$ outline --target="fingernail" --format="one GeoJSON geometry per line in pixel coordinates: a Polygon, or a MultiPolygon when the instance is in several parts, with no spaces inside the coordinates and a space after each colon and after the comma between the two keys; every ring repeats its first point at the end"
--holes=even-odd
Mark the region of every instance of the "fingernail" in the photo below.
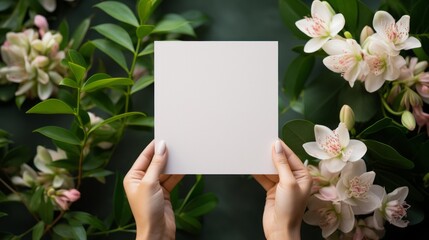
{"type": "Polygon", "coordinates": [[[283,151],[282,145],[280,140],[276,140],[275,143],[275,152],[278,154],[282,153],[283,151]]]}
{"type": "Polygon", "coordinates": [[[166,145],[164,140],[160,140],[156,145],[156,151],[155,151],[157,155],[162,155],[164,154],[166,149],[166,145]]]}

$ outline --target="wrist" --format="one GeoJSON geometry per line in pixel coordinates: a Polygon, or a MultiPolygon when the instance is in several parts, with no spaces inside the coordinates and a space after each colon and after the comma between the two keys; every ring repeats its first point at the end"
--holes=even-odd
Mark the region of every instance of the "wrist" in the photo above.
{"type": "Polygon", "coordinates": [[[297,230],[286,231],[271,233],[267,238],[267,240],[301,240],[300,231],[299,229],[297,230]]]}

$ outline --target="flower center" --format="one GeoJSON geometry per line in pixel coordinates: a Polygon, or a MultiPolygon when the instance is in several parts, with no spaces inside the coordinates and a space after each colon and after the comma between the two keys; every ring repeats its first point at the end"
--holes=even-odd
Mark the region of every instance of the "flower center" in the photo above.
{"type": "Polygon", "coordinates": [[[367,183],[362,182],[359,177],[358,178],[357,176],[352,179],[349,182],[348,196],[351,198],[366,198],[367,193],[370,187],[371,186],[367,183]]]}
{"type": "Polygon", "coordinates": [[[315,16],[311,18],[306,17],[305,19],[310,22],[311,22],[311,26],[306,28],[307,32],[313,37],[318,37],[325,36],[329,35],[327,31],[327,25],[325,21],[316,16],[315,16]]]}
{"type": "Polygon", "coordinates": [[[322,149],[332,156],[338,156],[341,154],[342,150],[342,148],[339,140],[339,136],[334,130],[332,135],[328,135],[323,141],[317,141],[322,143],[321,144],[320,146],[321,148],[322,149]]]}
{"type": "Polygon", "coordinates": [[[385,69],[386,64],[384,59],[380,57],[376,56],[372,56],[374,57],[369,58],[367,62],[368,62],[370,69],[370,70],[373,74],[377,76],[383,73],[385,69]]]}
{"type": "Polygon", "coordinates": [[[386,210],[385,208],[386,214],[389,218],[389,221],[394,222],[402,220],[402,218],[406,216],[407,214],[407,209],[411,206],[404,201],[400,205],[398,201],[393,201],[388,203],[387,202],[386,210]]]}

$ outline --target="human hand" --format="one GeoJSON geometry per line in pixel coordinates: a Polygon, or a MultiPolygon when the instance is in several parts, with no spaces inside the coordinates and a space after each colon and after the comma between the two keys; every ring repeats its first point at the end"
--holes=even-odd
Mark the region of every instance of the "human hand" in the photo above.
{"type": "Polygon", "coordinates": [[[302,219],[310,193],[312,180],[310,175],[307,169],[298,157],[294,154],[292,150],[281,141],[277,140],[272,148],[272,158],[279,175],[255,175],[254,177],[267,192],[266,202],[263,217],[263,226],[265,235],[268,240],[279,239],[300,239],[300,230],[302,219]]]}
{"type": "Polygon", "coordinates": [[[140,240],[147,239],[175,239],[175,235],[176,227],[174,214],[170,200],[170,192],[183,177],[183,175],[165,175],[161,174],[166,164],[168,152],[164,141],[158,142],[155,151],[155,144],[153,140],[143,151],[139,156],[125,177],[123,182],[125,191],[133,213],[136,223],[137,232],[136,239],[140,240]]]}

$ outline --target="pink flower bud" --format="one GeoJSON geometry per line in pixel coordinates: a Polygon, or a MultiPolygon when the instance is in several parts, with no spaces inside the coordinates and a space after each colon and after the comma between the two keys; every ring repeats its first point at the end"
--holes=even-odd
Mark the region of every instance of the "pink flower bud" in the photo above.
{"type": "Polygon", "coordinates": [[[360,36],[360,42],[362,45],[364,41],[370,36],[374,34],[374,32],[372,28],[368,26],[365,26],[362,30],[360,36]]]}
{"type": "Polygon", "coordinates": [[[34,19],[34,23],[39,29],[39,33],[41,37],[49,30],[49,26],[47,21],[45,17],[41,15],[36,15],[34,19]]]}
{"type": "Polygon", "coordinates": [[[78,190],[74,189],[69,189],[71,190],[58,190],[54,199],[57,204],[61,209],[66,210],[68,209],[71,204],[72,203],[76,201],[80,198],[80,193],[78,190]]]}

